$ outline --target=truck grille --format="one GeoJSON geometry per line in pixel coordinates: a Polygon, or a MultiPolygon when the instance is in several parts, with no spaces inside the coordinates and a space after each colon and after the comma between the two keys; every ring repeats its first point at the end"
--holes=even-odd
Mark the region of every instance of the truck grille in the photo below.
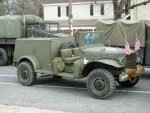
{"type": "Polygon", "coordinates": [[[128,68],[135,69],[136,67],[136,59],[137,57],[135,53],[128,55],[126,55],[126,68],[128,68]]]}

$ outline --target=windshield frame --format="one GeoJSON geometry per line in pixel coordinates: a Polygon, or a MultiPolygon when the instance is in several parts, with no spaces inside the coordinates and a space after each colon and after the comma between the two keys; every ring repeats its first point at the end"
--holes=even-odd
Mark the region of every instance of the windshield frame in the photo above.
{"type": "MultiPolygon", "coordinates": [[[[104,33],[102,31],[94,31],[94,32],[83,32],[79,34],[79,46],[80,48],[89,48],[90,47],[104,46],[104,33]],[[92,34],[92,35],[89,35],[89,36],[91,36],[93,37],[96,36],[96,34],[99,34],[99,36],[98,36],[100,40],[99,40],[99,42],[97,43],[97,41],[96,40],[94,40],[92,44],[86,44],[85,42],[83,43],[83,40],[85,41],[86,36],[88,36],[88,34],[92,34]],[[96,41],[96,43],[94,43],[94,41],[96,41]]],[[[94,38],[95,39],[95,38],[94,38]]],[[[98,39],[98,38],[97,39],[98,39]]]]}

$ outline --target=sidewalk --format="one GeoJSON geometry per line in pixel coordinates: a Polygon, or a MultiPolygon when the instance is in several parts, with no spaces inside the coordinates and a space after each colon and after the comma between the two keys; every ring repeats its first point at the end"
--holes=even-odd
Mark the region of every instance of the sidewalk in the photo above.
{"type": "Polygon", "coordinates": [[[0,113],[70,113],[68,112],[57,111],[49,110],[45,110],[34,108],[26,108],[22,107],[8,106],[0,105],[0,113]]]}

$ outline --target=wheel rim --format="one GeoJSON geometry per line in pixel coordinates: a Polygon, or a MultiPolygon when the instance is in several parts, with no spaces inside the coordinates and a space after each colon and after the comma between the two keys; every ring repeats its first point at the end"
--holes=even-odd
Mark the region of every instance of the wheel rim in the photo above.
{"type": "Polygon", "coordinates": [[[26,68],[22,68],[20,73],[20,77],[21,79],[27,81],[25,80],[29,80],[29,76],[28,71],[26,68]]]}
{"type": "Polygon", "coordinates": [[[96,78],[94,81],[94,86],[96,90],[103,90],[105,87],[105,83],[104,79],[100,78],[96,78]]]}

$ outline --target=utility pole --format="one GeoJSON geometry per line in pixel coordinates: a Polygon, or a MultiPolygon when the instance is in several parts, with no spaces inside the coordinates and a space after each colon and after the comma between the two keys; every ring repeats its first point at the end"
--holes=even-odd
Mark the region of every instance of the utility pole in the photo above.
{"type": "Polygon", "coordinates": [[[69,30],[71,35],[73,35],[73,30],[72,26],[73,20],[72,7],[72,0],[68,0],[69,4],[69,30]]]}

